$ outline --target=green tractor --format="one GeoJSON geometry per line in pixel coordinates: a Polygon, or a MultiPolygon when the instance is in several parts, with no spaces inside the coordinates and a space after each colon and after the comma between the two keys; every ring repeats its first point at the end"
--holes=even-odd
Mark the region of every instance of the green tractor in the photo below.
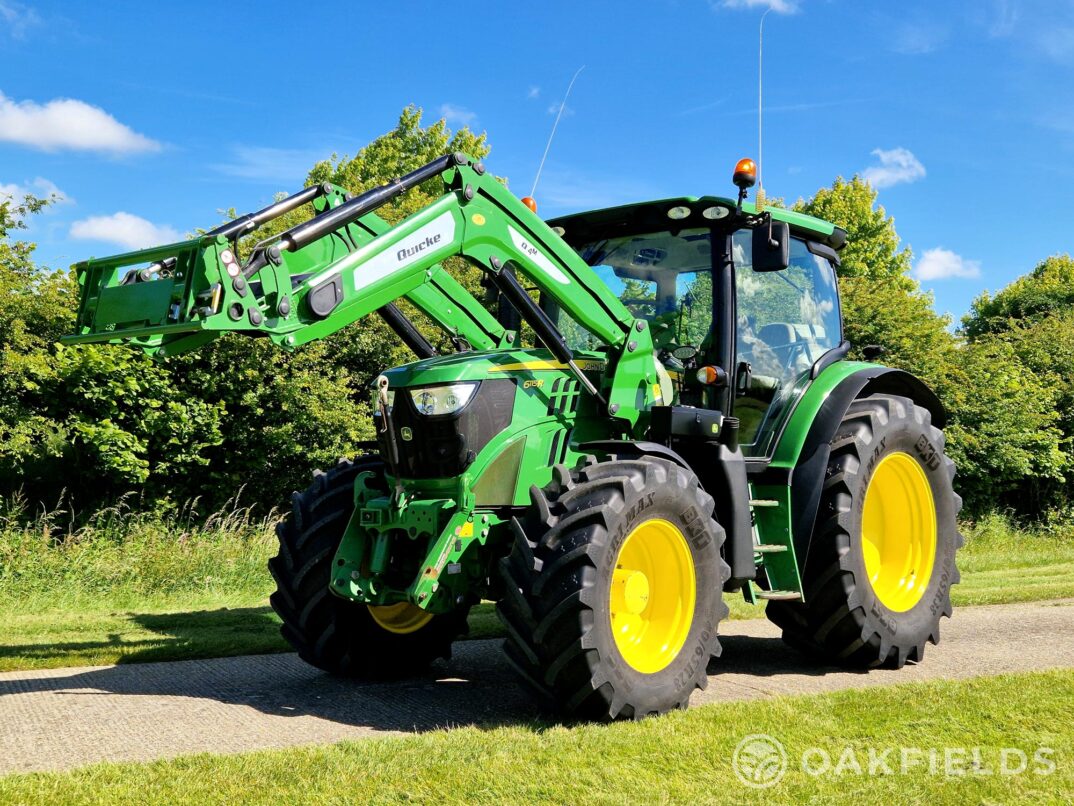
{"type": "Polygon", "coordinates": [[[419,359],[382,372],[372,390],[377,441],[364,455],[317,474],[279,528],[279,554],[269,562],[283,634],[306,662],[333,673],[374,679],[413,674],[450,652],[475,602],[493,600],[506,632],[505,654],[524,679],[573,717],[636,718],[685,707],[695,687],[704,687],[728,593],[762,604],[789,644],[824,662],[863,668],[918,662],[951,610],[960,499],[952,490],[953,464],[944,454],[944,408],[924,383],[903,371],[846,359],[835,271],[847,233],[829,223],[785,209],[759,210],[745,200],[754,175],[748,159],[736,167],[737,197],[674,198],[543,220],[473,159],[451,153],[393,182],[356,195],[332,184],[316,185],[188,241],[77,264],[81,298],[76,331],[66,343],[125,342],[157,356],[177,355],[232,331],[294,349],[377,312],[419,359]],[[409,188],[439,179],[441,196],[394,227],[374,212],[409,188]],[[441,265],[458,255],[483,271],[486,299],[477,299],[441,265]],[[455,351],[441,355],[405,314],[412,305],[448,334],[455,351]],[[253,234],[264,223],[307,204],[314,214],[305,223],[260,240],[253,234]]]}

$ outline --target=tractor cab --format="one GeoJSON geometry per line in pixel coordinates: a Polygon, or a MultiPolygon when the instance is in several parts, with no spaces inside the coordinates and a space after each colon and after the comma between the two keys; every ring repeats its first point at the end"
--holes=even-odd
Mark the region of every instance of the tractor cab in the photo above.
{"type": "MultiPolygon", "coordinates": [[[[722,410],[740,420],[740,442],[747,456],[766,457],[788,413],[806,386],[817,362],[844,354],[835,267],[844,234],[827,223],[791,211],[770,209],[770,218],[787,225],[787,261],[776,270],[755,270],[753,256],[758,226],[750,209],[740,214],[729,199],[709,197],[663,200],[569,216],[549,222],[635,316],[651,324],[659,372],[675,404],[722,410]],[[724,385],[713,385],[701,370],[710,366],[723,369],[724,385]],[[731,274],[730,293],[717,293],[722,284],[713,280],[731,274]]],[[[599,345],[589,333],[552,305],[558,326],[575,350],[599,349],[599,345]]]]}

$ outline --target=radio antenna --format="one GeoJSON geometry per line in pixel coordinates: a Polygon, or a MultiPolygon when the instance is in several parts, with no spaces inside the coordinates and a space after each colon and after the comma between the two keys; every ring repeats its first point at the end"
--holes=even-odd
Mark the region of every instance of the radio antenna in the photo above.
{"type": "Polygon", "coordinates": [[[585,69],[585,65],[581,65],[574,74],[570,82],[556,115],[553,126],[537,171],[531,191],[530,198],[536,198],[536,190],[550,147],[570,94],[578,75],[585,69]]]}
{"type": "Polygon", "coordinates": [[[762,211],[765,205],[765,195],[763,187],[763,158],[762,145],[763,123],[762,109],[763,97],[763,27],[765,18],[773,9],[770,7],[762,14],[759,25],[758,58],[758,157],[757,161],[758,187],[755,196],[755,202],[758,213],[762,211]]]}

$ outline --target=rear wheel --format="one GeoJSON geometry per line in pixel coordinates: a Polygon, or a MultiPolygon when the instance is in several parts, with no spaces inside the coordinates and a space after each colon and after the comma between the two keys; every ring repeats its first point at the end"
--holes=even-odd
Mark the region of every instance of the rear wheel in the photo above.
{"type": "Polygon", "coordinates": [[[767,616],[782,628],[785,640],[827,662],[863,667],[886,665],[900,668],[907,660],[921,661],[926,642],[939,643],[939,619],[951,615],[950,588],[959,581],[954,555],[963,542],[955,521],[962,501],[953,490],[954,464],[944,453],[944,434],[932,425],[929,412],[903,397],[875,395],[852,402],[832,442],[826,479],[804,573],[805,602],[769,602],[767,616]]]}
{"type": "Polygon", "coordinates": [[[352,512],[354,483],[361,472],[372,472],[383,480],[383,464],[378,460],[342,461],[333,469],[315,474],[314,482],[305,492],[292,494],[292,515],[278,525],[279,552],[268,564],[278,588],[269,601],[283,623],[280,632],[306,662],[332,673],[369,678],[391,678],[419,672],[438,657],[450,657],[452,640],[466,630],[466,608],[444,615],[433,615],[409,603],[369,606],[340,598],[330,592],[332,561],[352,512]]]}
{"type": "Polygon", "coordinates": [[[720,595],[729,571],[720,554],[725,532],[713,519],[713,499],[700,489],[693,473],[661,458],[597,462],[572,472],[561,466],[556,469],[558,480],[544,490],[532,489],[533,506],[525,521],[514,521],[515,540],[510,555],[499,564],[506,595],[497,610],[509,634],[504,647],[509,660],[533,686],[553,699],[567,713],[586,718],[637,718],[686,706],[693,689],[705,687],[708,660],[719,653],[717,623],[728,613],[720,595]]]}

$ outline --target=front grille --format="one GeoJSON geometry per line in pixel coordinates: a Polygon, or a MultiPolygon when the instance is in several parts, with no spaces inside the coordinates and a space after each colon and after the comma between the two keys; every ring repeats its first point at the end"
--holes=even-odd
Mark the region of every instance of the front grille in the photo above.
{"type": "MultiPolygon", "coordinates": [[[[451,415],[429,416],[419,414],[411,398],[409,389],[397,388],[391,416],[400,458],[397,473],[404,478],[445,478],[458,476],[471,464],[478,453],[495,436],[507,428],[511,423],[516,387],[514,379],[483,380],[467,405],[459,412],[451,415]]],[[[388,456],[386,435],[381,433],[380,415],[376,416],[378,440],[382,456],[388,456]]]]}

